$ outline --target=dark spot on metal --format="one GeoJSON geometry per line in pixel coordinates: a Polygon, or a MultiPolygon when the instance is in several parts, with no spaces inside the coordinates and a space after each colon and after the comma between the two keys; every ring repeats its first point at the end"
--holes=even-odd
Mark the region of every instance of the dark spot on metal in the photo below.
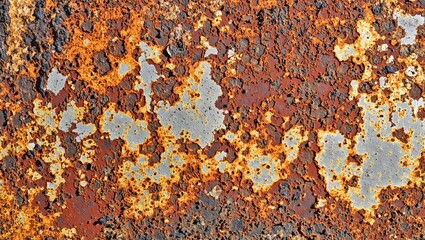
{"type": "Polygon", "coordinates": [[[392,65],[389,65],[385,67],[386,72],[389,73],[394,73],[398,71],[398,68],[396,66],[392,65]]]}
{"type": "Polygon", "coordinates": [[[93,59],[93,62],[95,67],[95,71],[101,74],[102,75],[104,75],[109,72],[112,68],[111,69],[111,64],[105,52],[106,51],[101,51],[97,53],[96,53],[93,59]]]}

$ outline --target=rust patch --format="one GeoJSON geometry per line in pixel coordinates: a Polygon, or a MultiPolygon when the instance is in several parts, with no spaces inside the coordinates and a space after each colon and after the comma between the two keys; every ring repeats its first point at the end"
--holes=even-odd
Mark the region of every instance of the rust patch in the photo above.
{"type": "Polygon", "coordinates": [[[184,239],[188,238],[299,239],[320,239],[387,238],[420,239],[424,237],[423,216],[425,111],[424,92],[424,1],[337,2],[327,1],[184,1],[42,1],[0,0],[0,218],[0,239],[184,239]]]}

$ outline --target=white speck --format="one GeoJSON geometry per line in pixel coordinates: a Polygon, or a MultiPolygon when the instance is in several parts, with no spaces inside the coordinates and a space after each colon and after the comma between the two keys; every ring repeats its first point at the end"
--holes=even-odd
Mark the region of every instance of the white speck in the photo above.
{"type": "Polygon", "coordinates": [[[394,62],[394,56],[393,55],[389,56],[389,57],[386,62],[388,64],[394,62]]]}
{"type": "Polygon", "coordinates": [[[229,131],[224,135],[224,138],[231,142],[236,138],[236,135],[233,133],[229,131]]]}
{"type": "Polygon", "coordinates": [[[226,152],[222,151],[218,153],[215,155],[215,160],[218,161],[222,161],[227,154],[226,152]]]}
{"type": "Polygon", "coordinates": [[[48,76],[47,87],[46,85],[47,90],[51,91],[52,92],[56,95],[64,88],[67,78],[67,77],[58,72],[57,68],[53,68],[51,72],[48,76]]]}
{"type": "Polygon", "coordinates": [[[320,208],[325,206],[326,202],[327,202],[326,199],[319,198],[318,197],[317,202],[315,206],[316,208],[320,208]]]}
{"type": "Polygon", "coordinates": [[[235,54],[235,52],[233,48],[231,49],[229,49],[227,53],[228,57],[229,58],[233,57],[235,54]]]}
{"type": "Polygon", "coordinates": [[[205,51],[205,56],[204,56],[205,58],[209,56],[210,55],[217,55],[218,53],[218,52],[217,48],[209,46],[211,47],[207,48],[206,53],[205,51]]]}
{"type": "Polygon", "coordinates": [[[216,199],[217,200],[222,192],[223,191],[219,185],[216,185],[209,193],[209,195],[216,199]]]}
{"type": "Polygon", "coordinates": [[[379,78],[379,82],[380,88],[384,89],[389,87],[387,83],[386,84],[387,78],[382,76],[379,78]]]}
{"type": "Polygon", "coordinates": [[[288,161],[292,161],[296,159],[298,155],[299,147],[300,143],[307,140],[306,136],[302,136],[301,133],[301,129],[298,127],[294,127],[289,130],[289,131],[285,133],[283,143],[284,141],[285,149],[286,154],[287,152],[287,156],[286,160],[288,161]]]}
{"type": "Polygon", "coordinates": [[[222,162],[220,162],[218,166],[219,170],[220,173],[224,173],[226,169],[227,168],[226,163],[222,162]]]}
{"type": "Polygon", "coordinates": [[[17,217],[17,221],[20,223],[24,223],[26,218],[26,217],[25,213],[21,212],[20,212],[17,217]]]}
{"type": "Polygon", "coordinates": [[[47,182],[47,189],[56,189],[57,188],[57,184],[51,182],[47,182]]]}
{"type": "Polygon", "coordinates": [[[27,146],[28,150],[34,150],[35,147],[35,143],[31,143],[33,142],[30,143],[29,142],[27,146]]]}
{"type": "Polygon", "coordinates": [[[207,38],[202,36],[201,37],[201,41],[200,41],[204,48],[206,48],[206,50],[204,56],[205,58],[209,56],[210,55],[217,55],[218,53],[218,52],[217,48],[214,47],[210,45],[207,38]]]}
{"type": "Polygon", "coordinates": [[[414,111],[414,115],[417,115],[419,107],[424,107],[425,105],[425,103],[422,97],[417,100],[413,99],[412,98],[412,103],[411,103],[413,107],[414,111]]]}
{"type": "Polygon", "coordinates": [[[336,45],[334,50],[335,52],[335,54],[339,61],[345,61],[349,59],[351,57],[356,55],[356,51],[352,45],[347,45],[349,44],[345,45],[341,48],[340,46],[336,45]]]}
{"type": "Polygon", "coordinates": [[[359,82],[356,80],[352,80],[350,84],[351,88],[350,100],[351,99],[353,98],[353,96],[357,96],[358,94],[359,82]]]}
{"type": "Polygon", "coordinates": [[[406,69],[405,74],[410,77],[415,77],[417,75],[417,71],[415,67],[414,66],[410,66],[406,69]]]}
{"type": "Polygon", "coordinates": [[[84,180],[80,182],[80,186],[84,187],[87,186],[88,182],[84,180]]]}
{"type": "Polygon", "coordinates": [[[85,155],[81,155],[80,160],[80,162],[84,164],[91,163],[92,163],[92,159],[91,159],[85,155]]]}
{"type": "Polygon", "coordinates": [[[378,47],[378,51],[383,52],[383,51],[387,51],[388,49],[388,45],[387,44],[383,44],[379,46],[378,47]]]}

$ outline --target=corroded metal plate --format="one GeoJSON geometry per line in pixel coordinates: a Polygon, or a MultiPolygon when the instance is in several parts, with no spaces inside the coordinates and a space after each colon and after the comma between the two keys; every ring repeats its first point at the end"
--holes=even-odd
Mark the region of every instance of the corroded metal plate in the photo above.
{"type": "Polygon", "coordinates": [[[424,171],[425,103],[423,99],[425,51],[425,0],[344,1],[285,1],[263,0],[241,1],[228,0],[172,1],[104,1],[0,0],[0,239],[286,239],[424,239],[424,171]]]}

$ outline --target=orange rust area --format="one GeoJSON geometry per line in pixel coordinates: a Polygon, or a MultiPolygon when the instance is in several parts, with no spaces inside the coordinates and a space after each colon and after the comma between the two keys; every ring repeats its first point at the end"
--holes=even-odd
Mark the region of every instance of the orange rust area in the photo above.
{"type": "MultiPolygon", "coordinates": [[[[65,24],[69,29],[73,29],[72,34],[72,39],[65,49],[64,55],[68,61],[74,63],[79,76],[92,87],[100,92],[105,92],[107,87],[118,85],[122,79],[117,70],[120,62],[124,62],[129,65],[133,69],[138,65],[137,60],[133,56],[140,30],[143,19],[137,11],[143,12],[143,9],[120,11],[112,8],[106,11],[100,9],[90,12],[90,17],[78,12],[72,15],[65,24]],[[106,59],[98,67],[93,61],[101,61],[96,59],[97,53],[106,59]],[[112,30],[111,27],[119,27],[119,30],[112,30]],[[110,26],[112,21],[118,26],[110,26]],[[108,47],[112,53],[108,52],[105,56],[108,47]],[[93,19],[91,22],[88,18],[93,19]]],[[[104,6],[105,2],[95,2],[93,7],[98,6],[104,6]]],[[[77,4],[70,7],[78,8],[77,4]]]]}
{"type": "Polygon", "coordinates": [[[200,239],[221,238],[260,239],[330,239],[385,238],[424,239],[424,142],[425,132],[424,71],[425,2],[421,1],[404,1],[388,0],[376,2],[324,1],[184,1],[43,1],[0,0],[0,157],[0,239],[200,239]]]}

